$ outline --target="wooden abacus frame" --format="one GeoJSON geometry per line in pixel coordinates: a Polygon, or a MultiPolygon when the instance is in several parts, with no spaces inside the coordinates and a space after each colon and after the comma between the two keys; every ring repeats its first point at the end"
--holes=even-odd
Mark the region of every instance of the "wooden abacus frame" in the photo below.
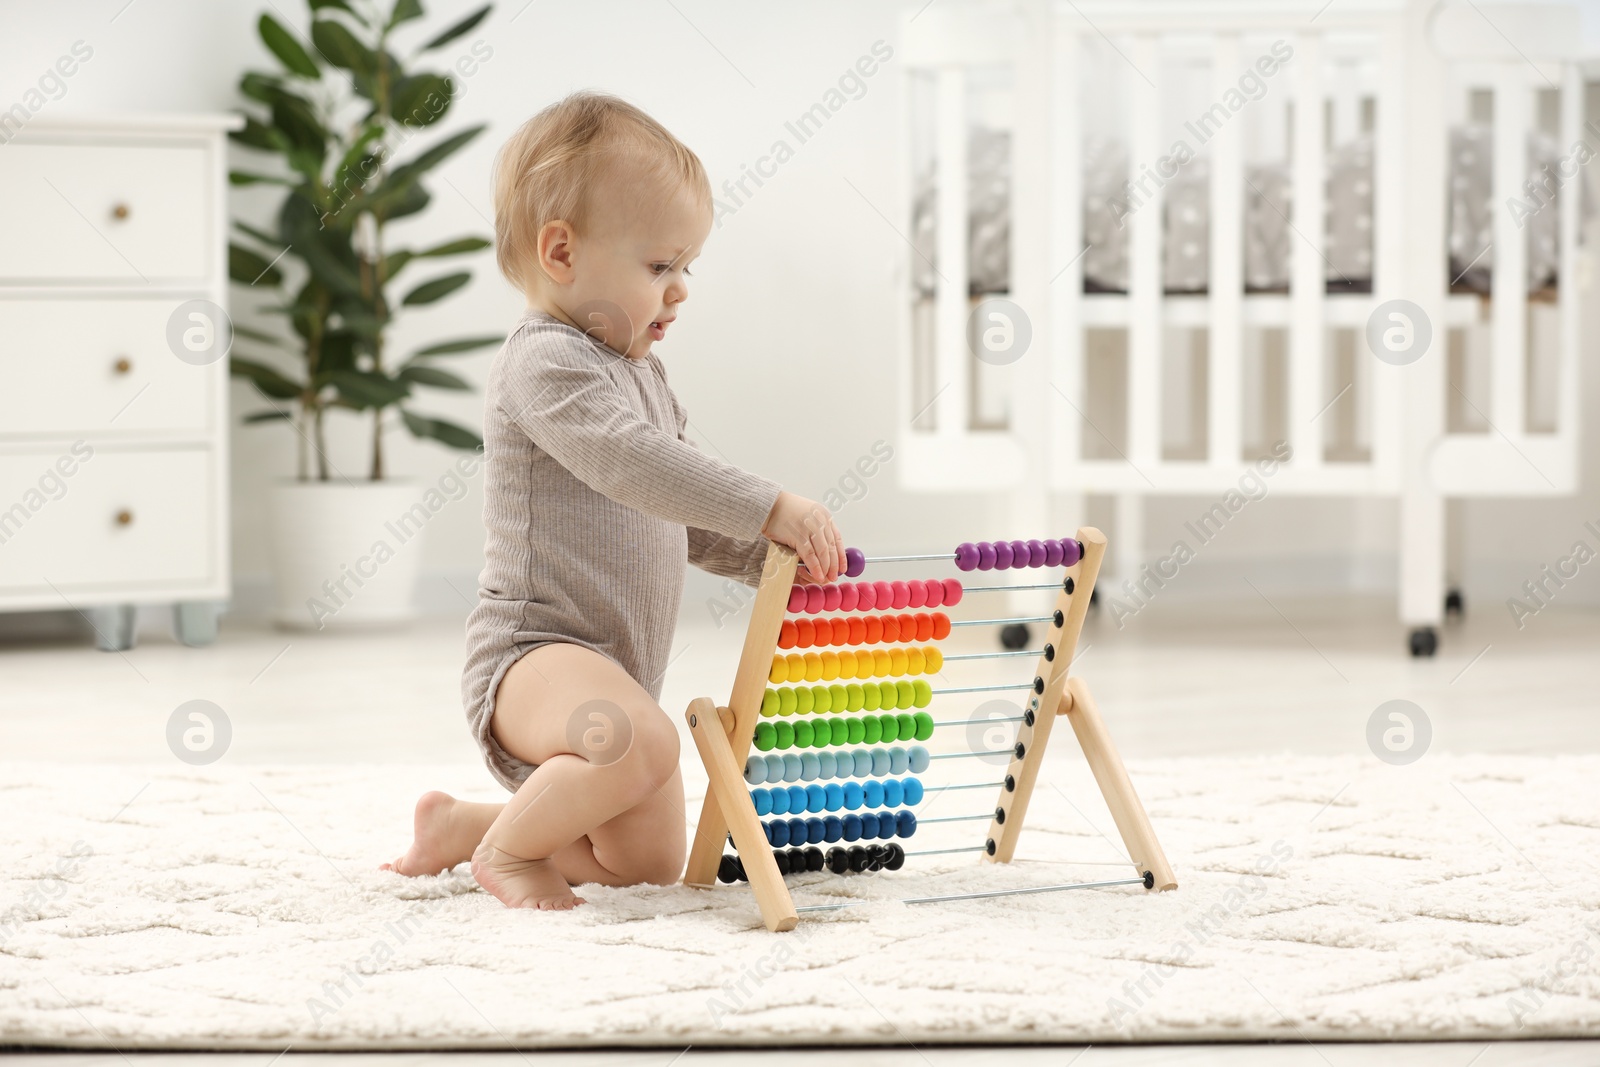
{"type": "MultiPolygon", "coordinates": [[[[1145,889],[1174,890],[1177,882],[1097,706],[1082,677],[1068,675],[1107,543],[1102,532],[1085,526],[1075,535],[1083,547],[1082,557],[1066,571],[1045,638],[1054,656],[1041,656],[1018,739],[1021,756],[1014,754],[1006,773],[1015,788],[1002,787],[983,853],[985,862],[1011,862],[1056,716],[1066,715],[1145,889]]],[[[731,695],[725,707],[704,696],[691,702],[685,716],[710,780],[683,882],[707,889],[716,885],[724,840],[730,832],[768,930],[793,930],[799,917],[753,805],[742,770],[749,755],[799,560],[793,550],[774,544],[769,548],[731,695]]]]}

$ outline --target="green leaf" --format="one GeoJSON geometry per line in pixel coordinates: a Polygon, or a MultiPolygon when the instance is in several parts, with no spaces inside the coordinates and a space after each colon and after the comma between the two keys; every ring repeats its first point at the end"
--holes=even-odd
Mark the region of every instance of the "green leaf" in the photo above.
{"type": "Polygon", "coordinates": [[[374,54],[341,22],[327,19],[313,21],[311,32],[312,43],[328,62],[338,67],[365,75],[371,75],[377,63],[374,54]]]}
{"type": "Polygon", "coordinates": [[[344,0],[307,0],[314,16],[319,12],[325,9],[336,9],[346,12],[363,25],[368,25],[367,20],[344,0]]]}
{"type": "Polygon", "coordinates": [[[382,373],[355,369],[343,369],[329,374],[329,379],[343,399],[359,409],[382,408],[395,403],[409,395],[409,383],[388,377],[382,373]]]}
{"type": "Polygon", "coordinates": [[[442,46],[468,33],[487,17],[493,5],[485,5],[484,7],[451,26],[437,36],[421,46],[418,53],[429,51],[442,46]]]}
{"type": "Polygon", "coordinates": [[[245,416],[242,421],[246,424],[253,424],[271,421],[291,421],[293,417],[293,412],[273,410],[253,413],[245,416]]]}
{"type": "Polygon", "coordinates": [[[408,250],[398,250],[385,256],[383,262],[383,277],[387,280],[392,280],[414,257],[414,253],[408,250]]]}
{"type": "Polygon", "coordinates": [[[258,31],[263,41],[284,66],[291,72],[310,79],[320,78],[319,69],[300,43],[290,32],[268,14],[262,14],[258,22],[258,31]]]}
{"type": "Polygon", "coordinates": [[[293,399],[299,397],[303,391],[301,386],[266,364],[236,356],[230,356],[230,375],[250,380],[263,395],[275,399],[293,399]]]}
{"type": "Polygon", "coordinates": [[[419,0],[396,0],[394,8],[385,30],[391,30],[404,22],[422,17],[424,12],[419,0]]]}
{"type": "Polygon", "coordinates": [[[390,112],[395,121],[409,127],[425,127],[441,119],[448,110],[454,93],[454,88],[449,78],[438,74],[425,73],[402,77],[394,84],[390,102],[390,112]]]}
{"type": "Polygon", "coordinates": [[[483,444],[482,438],[475,433],[460,426],[441,419],[427,418],[402,409],[401,413],[407,426],[416,437],[436,439],[449,447],[466,450],[475,450],[481,448],[483,444]]]}
{"type": "Polygon", "coordinates": [[[506,340],[503,335],[496,335],[460,339],[431,345],[413,354],[413,358],[455,354],[501,344],[506,340]]]}
{"type": "Polygon", "coordinates": [[[256,184],[276,184],[291,187],[295,186],[297,182],[281,177],[257,174],[240,171],[230,171],[229,176],[230,185],[241,186],[256,184]]]}
{"type": "Polygon", "coordinates": [[[440,388],[458,390],[470,390],[471,386],[467,381],[452,373],[428,365],[412,364],[402,368],[397,377],[403,380],[417,384],[440,388]]]}
{"type": "Polygon", "coordinates": [[[470,280],[471,276],[468,271],[440,277],[426,282],[407,293],[401,302],[405,305],[412,306],[430,304],[465,286],[470,280]]]}
{"type": "Polygon", "coordinates": [[[309,101],[289,92],[278,92],[271,104],[273,125],[285,136],[292,148],[304,150],[319,160],[325,155],[329,134],[321,123],[309,101]]]}
{"type": "Polygon", "coordinates": [[[271,103],[274,93],[282,89],[282,81],[275,77],[257,72],[248,72],[241,78],[239,88],[243,95],[263,103],[271,103]]]}
{"type": "Polygon", "coordinates": [[[282,283],[282,274],[268,259],[252,250],[230,242],[228,249],[229,257],[229,277],[235,282],[248,286],[263,282],[270,286],[276,286],[282,283]]]}
{"type": "Polygon", "coordinates": [[[470,253],[492,247],[492,242],[484,238],[468,237],[440,244],[426,250],[414,253],[419,257],[434,257],[470,253]]]}
{"type": "Polygon", "coordinates": [[[243,222],[235,220],[235,226],[242,232],[269,246],[276,246],[282,243],[274,236],[243,222]]]}
{"type": "Polygon", "coordinates": [[[399,198],[381,215],[380,221],[394,220],[421,212],[431,201],[431,196],[421,185],[413,183],[403,191],[399,198]]]}
{"type": "Polygon", "coordinates": [[[233,333],[237,336],[287,349],[291,347],[288,342],[278,336],[234,322],[233,333]]]}
{"type": "Polygon", "coordinates": [[[239,144],[266,151],[285,151],[289,144],[280,132],[247,114],[245,128],[228,133],[229,138],[239,144]]]}

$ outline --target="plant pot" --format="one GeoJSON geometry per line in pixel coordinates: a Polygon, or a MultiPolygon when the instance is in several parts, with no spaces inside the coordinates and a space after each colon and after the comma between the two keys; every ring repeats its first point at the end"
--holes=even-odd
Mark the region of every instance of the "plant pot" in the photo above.
{"type": "Polygon", "coordinates": [[[422,489],[410,480],[371,482],[303,482],[281,481],[272,488],[270,506],[274,597],[273,622],[280,627],[298,630],[351,629],[402,625],[419,614],[413,602],[428,510],[420,504],[422,489]]]}

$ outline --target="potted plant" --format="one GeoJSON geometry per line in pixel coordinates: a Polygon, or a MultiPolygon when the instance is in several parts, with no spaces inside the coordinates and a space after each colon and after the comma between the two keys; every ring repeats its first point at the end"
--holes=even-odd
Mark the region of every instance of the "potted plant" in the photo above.
{"type": "Polygon", "coordinates": [[[466,35],[490,13],[487,5],[430,37],[403,59],[396,55],[395,34],[425,14],[418,0],[397,0],[387,11],[360,0],[307,0],[312,13],[309,44],[267,13],[257,23],[261,39],[283,69],[244,74],[239,91],[263,110],[230,136],[242,146],[278,157],[276,172],[231,171],[234,185],[273,184],[286,189],[272,229],[235,221],[242,239],[229,245],[230,276],[239,286],[276,297],[259,310],[284,320],[285,332],[235,326],[235,337],[276,351],[232,355],[231,374],[249,380],[271,407],[245,416],[245,423],[287,423],[296,435],[297,477],[274,486],[270,502],[276,623],[300,629],[410,619],[428,497],[414,483],[385,476],[384,435],[398,419],[412,434],[456,449],[481,450],[481,438],[469,429],[412,409],[410,402],[417,387],[466,390],[469,383],[436,364],[439,359],[501,343],[501,336],[468,337],[435,343],[397,359],[385,346],[389,328],[400,309],[433,304],[466,286],[472,275],[465,269],[419,279],[423,264],[486,250],[492,242],[472,235],[421,249],[391,247],[387,224],[423,212],[431,199],[421,179],[484,130],[476,125],[414,150],[411,139],[441,124],[456,89],[449,75],[414,69],[417,59],[466,35]],[[370,461],[365,480],[347,478],[328,461],[324,423],[332,410],[371,418],[370,461]]]}

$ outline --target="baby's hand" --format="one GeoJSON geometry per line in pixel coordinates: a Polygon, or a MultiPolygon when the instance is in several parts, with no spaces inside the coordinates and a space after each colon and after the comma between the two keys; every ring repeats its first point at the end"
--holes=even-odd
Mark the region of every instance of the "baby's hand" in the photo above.
{"type": "Polygon", "coordinates": [[[761,531],[767,539],[794,549],[799,555],[806,572],[797,575],[801,583],[824,584],[836,581],[844,566],[845,556],[842,535],[827,508],[815,501],[782,490],[761,531]]]}

